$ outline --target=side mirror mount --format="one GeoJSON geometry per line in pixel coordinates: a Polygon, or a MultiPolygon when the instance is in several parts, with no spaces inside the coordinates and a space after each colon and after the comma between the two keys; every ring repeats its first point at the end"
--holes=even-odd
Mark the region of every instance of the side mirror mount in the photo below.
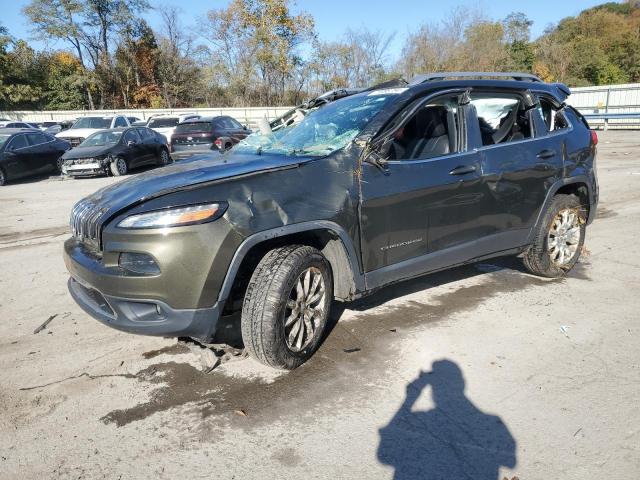
{"type": "Polygon", "coordinates": [[[384,172],[388,172],[388,162],[390,158],[389,151],[392,145],[392,138],[387,138],[381,141],[371,144],[367,147],[367,151],[365,155],[364,161],[376,167],[384,172]]]}

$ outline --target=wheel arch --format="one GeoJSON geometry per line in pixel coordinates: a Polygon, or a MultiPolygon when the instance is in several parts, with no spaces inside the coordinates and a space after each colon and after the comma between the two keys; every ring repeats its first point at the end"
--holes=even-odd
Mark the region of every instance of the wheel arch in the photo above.
{"type": "Polygon", "coordinates": [[[256,266],[269,250],[286,245],[299,244],[315,247],[326,257],[331,267],[333,281],[334,297],[339,300],[348,300],[353,298],[356,293],[364,290],[364,278],[360,271],[359,264],[353,243],[344,229],[335,223],[327,221],[315,221],[289,225],[257,233],[246,238],[235,252],[218,297],[218,301],[224,303],[227,310],[236,310],[241,303],[246,287],[256,266]]]}
{"type": "Polygon", "coordinates": [[[596,205],[590,182],[587,176],[580,175],[575,177],[562,179],[555,182],[548,191],[544,202],[538,213],[536,221],[529,234],[528,241],[532,241],[536,231],[544,217],[545,212],[555,196],[559,194],[574,194],[579,198],[587,213],[587,223],[591,223],[595,215],[596,205]]]}

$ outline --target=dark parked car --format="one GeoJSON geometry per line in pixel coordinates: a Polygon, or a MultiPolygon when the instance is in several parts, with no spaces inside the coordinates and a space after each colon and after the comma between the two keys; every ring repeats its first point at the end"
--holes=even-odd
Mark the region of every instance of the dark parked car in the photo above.
{"type": "Polygon", "coordinates": [[[216,151],[226,151],[252,132],[230,116],[217,116],[215,117],[203,117],[195,119],[189,119],[176,125],[170,140],[172,154],[174,158],[185,158],[197,153],[216,151]]]}
{"type": "Polygon", "coordinates": [[[8,181],[24,177],[52,172],[59,173],[61,169],[61,156],[72,147],[69,143],[40,131],[24,129],[18,129],[2,128],[0,132],[0,187],[8,181]]]}
{"type": "Polygon", "coordinates": [[[503,255],[521,255],[528,271],[545,277],[560,277],[573,268],[580,256],[587,228],[597,212],[598,188],[594,166],[597,138],[579,112],[564,103],[571,91],[563,84],[547,84],[532,75],[483,73],[449,73],[424,76],[386,88],[374,88],[336,100],[305,116],[300,123],[264,138],[258,147],[245,141],[222,156],[222,161],[191,161],[147,173],[101,190],[77,203],[71,214],[72,237],[65,242],[65,261],[71,276],[68,286],[73,297],[88,313],[111,327],[141,334],[194,338],[206,343],[219,340],[232,316],[220,322],[221,316],[241,310],[240,326],[244,346],[255,359],[277,368],[292,369],[309,359],[322,341],[332,300],[350,301],[389,284],[458,265],[503,255]]]}
{"type": "Polygon", "coordinates": [[[147,165],[155,164],[163,166],[169,164],[171,160],[165,138],[150,129],[143,127],[130,127],[97,131],[91,135],[79,145],[65,154],[63,158],[62,172],[67,175],[74,176],[86,176],[112,174],[116,176],[126,175],[131,169],[147,165]]]}
{"type": "Polygon", "coordinates": [[[7,124],[4,128],[13,129],[40,129],[40,128],[37,124],[33,123],[23,122],[12,122],[7,124]]]}

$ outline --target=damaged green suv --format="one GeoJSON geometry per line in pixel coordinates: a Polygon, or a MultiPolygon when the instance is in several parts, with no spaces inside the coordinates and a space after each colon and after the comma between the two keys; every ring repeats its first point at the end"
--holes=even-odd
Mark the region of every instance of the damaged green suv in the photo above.
{"type": "Polygon", "coordinates": [[[552,277],[564,275],[578,261],[588,225],[595,215],[598,189],[594,168],[597,138],[577,111],[564,103],[570,91],[562,84],[547,84],[527,74],[453,73],[421,76],[411,81],[346,94],[301,118],[299,122],[271,134],[253,135],[217,159],[198,159],[147,172],[100,190],[76,204],[71,214],[72,237],[65,242],[65,261],[70,274],[69,291],[84,311],[111,327],[139,334],[194,338],[204,343],[215,343],[227,318],[238,319],[245,349],[258,360],[275,368],[292,369],[306,361],[321,345],[332,301],[350,301],[389,284],[437,270],[500,255],[522,255],[526,267],[535,274],[552,277]]]}

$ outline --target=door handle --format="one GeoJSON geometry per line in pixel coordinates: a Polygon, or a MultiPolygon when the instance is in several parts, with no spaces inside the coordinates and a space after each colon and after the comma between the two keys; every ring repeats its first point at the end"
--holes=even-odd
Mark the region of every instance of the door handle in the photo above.
{"type": "Polygon", "coordinates": [[[545,149],[537,154],[537,158],[542,159],[546,159],[554,157],[556,154],[557,153],[553,150],[551,150],[545,149]]]}
{"type": "Polygon", "coordinates": [[[462,175],[475,172],[476,170],[476,166],[474,165],[462,165],[464,166],[459,166],[453,169],[448,173],[451,175],[462,175]]]}

